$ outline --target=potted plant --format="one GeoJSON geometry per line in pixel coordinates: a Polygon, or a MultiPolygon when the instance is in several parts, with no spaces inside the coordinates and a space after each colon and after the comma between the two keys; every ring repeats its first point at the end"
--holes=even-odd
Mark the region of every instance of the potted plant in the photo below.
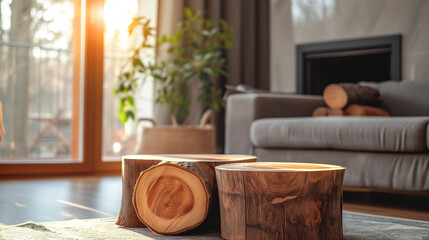
{"type": "Polygon", "coordinates": [[[147,50],[155,48],[151,41],[155,38],[154,29],[149,26],[150,20],[143,17],[134,18],[128,29],[130,34],[137,28],[141,28],[143,37],[141,45],[135,49],[119,78],[118,84],[114,91],[119,99],[119,110],[118,114],[123,124],[129,119],[134,120],[136,108],[134,104],[134,95],[147,77],[152,77],[158,86],[156,90],[156,104],[169,104],[172,126],[156,126],[154,120],[152,128],[143,128],[143,141],[140,145],[139,153],[215,153],[214,127],[206,123],[213,108],[216,112],[223,107],[222,90],[218,88],[215,79],[221,75],[226,75],[223,51],[232,47],[233,37],[230,26],[225,20],[219,20],[219,26],[214,26],[210,20],[203,18],[202,13],[184,9],[184,21],[179,23],[175,34],[165,35],[156,40],[159,55],[157,61],[145,61],[147,50]],[[195,115],[201,113],[198,108],[210,110],[203,115],[199,126],[194,123],[195,115]],[[165,57],[161,60],[160,55],[165,57]]]}

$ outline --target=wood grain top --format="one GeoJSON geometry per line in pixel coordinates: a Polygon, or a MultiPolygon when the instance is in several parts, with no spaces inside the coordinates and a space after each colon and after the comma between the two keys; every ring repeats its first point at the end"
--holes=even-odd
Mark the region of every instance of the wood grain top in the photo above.
{"type": "Polygon", "coordinates": [[[123,160],[130,160],[128,159],[137,160],[148,160],[171,161],[187,161],[192,162],[196,161],[201,162],[216,162],[233,161],[237,161],[252,160],[256,161],[257,157],[249,155],[234,155],[212,154],[173,154],[169,155],[127,155],[122,157],[123,160]]]}
{"type": "Polygon", "coordinates": [[[290,162],[252,162],[248,163],[235,163],[222,165],[215,168],[220,170],[241,171],[258,171],[262,172],[266,171],[275,172],[307,172],[322,171],[326,171],[345,170],[345,168],[340,166],[327,164],[306,163],[290,162]]]}

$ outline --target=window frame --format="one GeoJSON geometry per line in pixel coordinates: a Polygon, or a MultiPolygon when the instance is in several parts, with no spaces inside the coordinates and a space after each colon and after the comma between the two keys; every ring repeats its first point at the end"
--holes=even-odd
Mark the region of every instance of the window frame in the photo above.
{"type": "MultiPolygon", "coordinates": [[[[73,71],[74,103],[80,103],[80,92],[79,88],[81,57],[80,35],[81,31],[81,15],[85,14],[84,66],[83,81],[83,120],[82,143],[82,161],[74,163],[10,163],[0,164],[0,176],[21,175],[51,175],[85,173],[96,173],[100,172],[118,174],[121,172],[121,162],[102,162],[102,113],[103,91],[103,66],[104,44],[104,20],[103,16],[104,0],[75,0],[75,18],[74,27],[77,31],[73,38],[73,54],[74,58],[73,65],[73,71]],[[82,4],[85,4],[85,9],[82,9],[82,4]]],[[[76,130],[72,135],[72,142],[79,143],[79,135],[76,130]]],[[[79,147],[72,147],[71,155],[78,158],[79,147]]],[[[76,120],[72,121],[73,129],[79,129],[79,117],[75,117],[76,120]]],[[[74,114],[79,114],[79,107],[74,104],[73,111],[74,114]]]]}

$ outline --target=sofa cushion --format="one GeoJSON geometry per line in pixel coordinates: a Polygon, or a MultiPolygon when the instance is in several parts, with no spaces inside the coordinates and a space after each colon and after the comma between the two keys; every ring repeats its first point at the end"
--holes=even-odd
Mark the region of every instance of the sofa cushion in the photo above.
{"type": "Polygon", "coordinates": [[[387,81],[379,83],[361,82],[358,84],[378,89],[382,98],[382,108],[388,111],[391,116],[429,116],[429,80],[421,80],[407,81],[387,81]]]}
{"type": "Polygon", "coordinates": [[[427,130],[429,122],[429,117],[321,117],[317,118],[307,117],[302,118],[271,118],[261,119],[254,121],[251,127],[251,139],[254,146],[264,148],[282,148],[305,149],[334,149],[364,151],[397,152],[423,152],[428,150],[429,130],[427,130]]]}
{"type": "Polygon", "coordinates": [[[318,163],[339,165],[347,169],[344,178],[344,186],[350,187],[391,189],[407,191],[425,191],[429,192],[429,153],[410,153],[362,152],[337,150],[285,149],[278,149],[256,148],[253,154],[258,157],[257,161],[282,162],[298,162],[318,163]]]}

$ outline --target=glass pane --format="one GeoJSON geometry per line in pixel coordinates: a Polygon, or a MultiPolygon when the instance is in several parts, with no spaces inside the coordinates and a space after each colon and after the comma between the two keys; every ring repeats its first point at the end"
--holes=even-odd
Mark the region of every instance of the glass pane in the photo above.
{"type": "Polygon", "coordinates": [[[73,159],[79,161],[79,70],[74,62],[74,48],[79,39],[80,19],[75,19],[75,10],[80,6],[75,7],[76,0],[0,0],[0,100],[3,106],[3,120],[5,131],[5,139],[0,142],[0,160],[8,160],[15,161],[19,159],[25,160],[50,159],[58,161],[73,159]]]}
{"type": "MultiPolygon", "coordinates": [[[[105,28],[104,41],[104,68],[103,113],[103,161],[119,161],[121,155],[133,153],[136,146],[136,123],[132,121],[128,121],[124,127],[117,115],[119,105],[118,100],[113,94],[113,90],[121,71],[126,67],[127,59],[130,55],[131,50],[141,43],[141,34],[137,31],[131,36],[128,35],[128,27],[133,17],[142,16],[151,19],[152,27],[156,27],[157,0],[106,0],[104,7],[105,28]]],[[[137,110],[136,115],[136,119],[143,117],[150,118],[153,116],[153,80],[147,78],[139,90],[135,97],[135,103],[137,110]]],[[[154,61],[154,51],[152,50],[147,53],[145,61],[154,61]]]]}

